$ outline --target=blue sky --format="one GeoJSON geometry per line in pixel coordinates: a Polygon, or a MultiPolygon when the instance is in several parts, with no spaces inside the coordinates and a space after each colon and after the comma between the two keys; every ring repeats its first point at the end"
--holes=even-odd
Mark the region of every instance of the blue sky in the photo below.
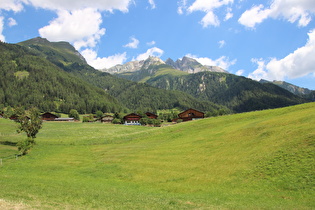
{"type": "Polygon", "coordinates": [[[107,68],[130,61],[146,59],[150,55],[157,56],[164,60],[168,58],[175,60],[184,56],[193,57],[202,64],[219,66],[232,73],[254,79],[283,80],[299,86],[315,90],[315,0],[271,0],[267,1],[257,0],[176,0],[169,1],[163,0],[71,0],[0,0],[0,40],[10,43],[15,43],[39,36],[46,38],[51,41],[67,41],[74,45],[92,66],[98,69],[107,68]]]}

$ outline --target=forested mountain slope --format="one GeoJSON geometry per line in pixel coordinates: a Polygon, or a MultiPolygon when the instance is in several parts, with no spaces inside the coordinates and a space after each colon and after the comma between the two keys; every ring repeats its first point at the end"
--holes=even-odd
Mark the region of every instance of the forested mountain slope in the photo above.
{"type": "Polygon", "coordinates": [[[154,87],[163,88],[167,90],[179,90],[188,93],[196,98],[200,100],[205,100],[224,105],[237,112],[241,112],[265,109],[282,107],[306,102],[307,100],[295,95],[284,89],[272,84],[262,84],[247,78],[238,76],[231,74],[212,72],[198,72],[200,73],[178,76],[168,74],[150,78],[146,82],[154,87]]]}
{"type": "Polygon", "coordinates": [[[146,110],[153,111],[159,109],[168,109],[178,107],[176,108],[184,109],[192,107],[205,111],[210,111],[220,109],[227,109],[225,106],[217,105],[209,101],[202,101],[191,96],[189,94],[178,91],[168,91],[150,86],[146,84],[140,84],[124,79],[116,77],[107,73],[101,72],[86,64],[85,60],[80,57],[75,49],[68,43],[63,42],[59,43],[54,43],[41,38],[35,38],[18,44],[20,44],[28,48],[30,52],[35,53],[51,62],[68,73],[94,86],[96,86],[106,91],[110,95],[118,100],[122,104],[131,110],[146,110]]]}
{"type": "Polygon", "coordinates": [[[209,72],[202,72],[191,74],[174,69],[168,65],[147,65],[139,71],[129,73],[128,77],[144,83],[134,82],[96,70],[87,64],[83,57],[68,42],[51,42],[41,38],[35,38],[16,45],[1,43],[1,81],[0,104],[15,106],[19,105],[28,106],[37,106],[44,111],[56,111],[67,112],[72,108],[76,109],[81,113],[89,113],[98,110],[109,112],[127,110],[126,108],[133,111],[140,110],[154,111],[160,109],[167,109],[176,108],[184,109],[193,107],[202,111],[211,111],[217,109],[230,109],[236,112],[241,112],[287,106],[306,102],[308,100],[294,95],[280,87],[270,84],[262,84],[247,78],[225,73],[209,72]]]}
{"type": "Polygon", "coordinates": [[[76,109],[81,113],[91,113],[100,110],[105,112],[114,111],[120,111],[125,108],[122,104],[103,90],[92,85],[72,75],[67,73],[46,59],[42,55],[35,51],[18,45],[7,44],[0,42],[0,104],[7,106],[23,106],[27,108],[34,106],[38,107],[42,111],[55,111],[68,113],[70,109],[76,109]]]}

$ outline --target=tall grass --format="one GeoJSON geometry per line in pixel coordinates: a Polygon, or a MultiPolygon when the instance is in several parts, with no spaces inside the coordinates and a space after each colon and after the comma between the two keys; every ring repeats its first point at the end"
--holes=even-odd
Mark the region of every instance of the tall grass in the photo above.
{"type": "MultiPolygon", "coordinates": [[[[0,199],[42,209],[51,208],[85,209],[89,208],[112,209],[274,209],[315,209],[315,160],[315,103],[301,105],[278,109],[232,115],[182,123],[172,126],[157,128],[89,123],[47,122],[36,138],[38,143],[30,154],[20,159],[5,163],[0,168],[0,199]]],[[[14,134],[10,130],[13,123],[0,119],[0,133],[14,134]]],[[[0,155],[4,148],[0,147],[0,155]]]]}

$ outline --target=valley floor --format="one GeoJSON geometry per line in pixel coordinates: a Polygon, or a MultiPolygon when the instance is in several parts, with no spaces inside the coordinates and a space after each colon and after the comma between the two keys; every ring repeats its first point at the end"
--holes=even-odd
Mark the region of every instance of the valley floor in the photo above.
{"type": "Polygon", "coordinates": [[[224,116],[182,123],[176,125],[159,128],[136,126],[110,125],[95,123],[45,122],[36,139],[37,144],[28,155],[15,159],[16,150],[14,144],[25,136],[16,133],[16,123],[5,119],[0,119],[0,158],[3,162],[0,166],[0,209],[87,209],[91,208],[102,209],[315,209],[315,102],[291,107],[224,116]]]}

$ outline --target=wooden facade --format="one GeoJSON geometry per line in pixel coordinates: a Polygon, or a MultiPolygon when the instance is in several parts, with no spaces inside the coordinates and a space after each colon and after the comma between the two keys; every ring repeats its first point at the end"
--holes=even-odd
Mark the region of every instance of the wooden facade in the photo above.
{"type": "Polygon", "coordinates": [[[147,118],[153,119],[157,119],[158,117],[159,116],[155,114],[150,112],[146,112],[145,114],[149,117],[147,118]]]}
{"type": "Polygon", "coordinates": [[[124,123],[126,125],[140,125],[140,119],[143,118],[139,115],[134,113],[130,113],[132,114],[129,114],[123,117],[124,123]]]}
{"type": "Polygon", "coordinates": [[[177,118],[172,121],[176,121],[175,122],[179,119],[184,120],[182,121],[187,121],[200,119],[204,118],[204,113],[200,111],[190,108],[191,109],[185,110],[185,111],[178,114],[178,118],[177,118]]]}
{"type": "Polygon", "coordinates": [[[41,119],[45,121],[55,121],[56,118],[58,118],[58,116],[53,114],[49,112],[47,112],[41,115],[41,119]]]}

